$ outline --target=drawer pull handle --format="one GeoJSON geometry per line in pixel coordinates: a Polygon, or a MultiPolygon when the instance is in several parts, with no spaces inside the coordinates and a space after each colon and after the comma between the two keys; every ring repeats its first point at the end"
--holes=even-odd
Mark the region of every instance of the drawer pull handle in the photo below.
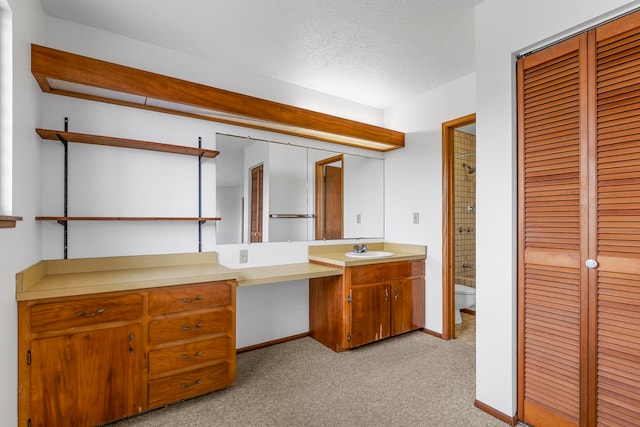
{"type": "MultiPolygon", "coordinates": [[[[181,387],[186,388],[190,386],[190,385],[186,383],[182,383],[181,386],[181,387]]],[[[193,385],[197,385],[201,383],[201,380],[199,379],[195,381],[193,385]]]]}
{"type": "Polygon", "coordinates": [[[184,326],[182,326],[182,330],[196,330],[202,327],[203,325],[203,323],[197,323],[194,327],[184,326]]]}
{"type": "Polygon", "coordinates": [[[399,290],[396,286],[394,289],[395,291],[395,300],[397,300],[399,296],[399,290]]]}
{"type": "Polygon", "coordinates": [[[77,315],[81,317],[93,317],[99,314],[100,314],[104,313],[105,309],[103,308],[99,308],[99,309],[92,313],[87,313],[83,311],[81,311],[77,312],[77,315]]]}
{"type": "Polygon", "coordinates": [[[194,301],[199,301],[203,299],[203,297],[199,295],[192,299],[186,297],[182,298],[182,301],[186,303],[190,303],[194,301]]]}
{"type": "Polygon", "coordinates": [[[203,353],[199,351],[192,355],[183,354],[181,357],[186,360],[190,359],[194,359],[201,356],[202,354],[203,353]]]}

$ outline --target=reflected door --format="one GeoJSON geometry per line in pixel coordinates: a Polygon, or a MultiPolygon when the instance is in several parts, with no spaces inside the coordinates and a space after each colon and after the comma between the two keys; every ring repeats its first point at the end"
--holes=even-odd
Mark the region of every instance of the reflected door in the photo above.
{"type": "Polygon", "coordinates": [[[263,165],[260,165],[251,169],[251,197],[250,220],[250,242],[263,242],[263,165]]]}
{"type": "Polygon", "coordinates": [[[343,156],[339,155],[316,162],[315,187],[316,196],[315,211],[315,239],[319,240],[328,239],[343,239],[344,230],[343,222],[344,218],[343,185],[344,180],[343,171],[343,156]]]}
{"type": "Polygon", "coordinates": [[[343,239],[343,180],[342,167],[326,166],[325,169],[325,239],[343,239]]]}

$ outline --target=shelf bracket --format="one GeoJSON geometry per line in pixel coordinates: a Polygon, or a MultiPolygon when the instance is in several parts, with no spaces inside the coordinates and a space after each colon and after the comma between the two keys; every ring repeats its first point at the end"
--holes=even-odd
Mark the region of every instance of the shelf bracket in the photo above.
{"type": "MultiPolygon", "coordinates": [[[[64,213],[64,217],[68,217],[68,143],[66,139],[61,135],[57,134],[59,141],[63,144],[64,150],[64,194],[63,207],[64,213]]],[[[68,225],[66,220],[62,221],[57,222],[64,227],[63,236],[64,244],[63,242],[64,259],[68,259],[68,225]]],[[[68,133],[68,125],[69,121],[68,117],[64,117],[64,131],[68,133]]]]}

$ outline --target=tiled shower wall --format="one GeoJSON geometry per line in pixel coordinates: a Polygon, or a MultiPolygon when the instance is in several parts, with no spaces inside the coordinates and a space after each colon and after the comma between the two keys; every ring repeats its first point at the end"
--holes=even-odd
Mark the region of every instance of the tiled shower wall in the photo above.
{"type": "Polygon", "coordinates": [[[476,139],[474,135],[454,130],[454,182],[455,204],[455,269],[456,283],[475,287],[476,267],[476,223],[475,219],[476,199],[476,175],[475,171],[476,165],[476,139]]]}

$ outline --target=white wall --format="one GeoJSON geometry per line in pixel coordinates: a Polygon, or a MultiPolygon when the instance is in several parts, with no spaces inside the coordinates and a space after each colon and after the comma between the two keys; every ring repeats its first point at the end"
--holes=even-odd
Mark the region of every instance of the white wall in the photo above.
{"type": "Polygon", "coordinates": [[[242,204],[243,198],[243,186],[229,187],[222,187],[218,186],[216,190],[216,217],[222,218],[222,221],[216,223],[216,244],[235,243],[242,241],[242,222],[243,208],[242,204]],[[220,225],[224,222],[224,226],[220,225]]]}
{"type": "Polygon", "coordinates": [[[540,46],[560,37],[569,35],[632,7],[638,7],[639,3],[617,0],[566,0],[561,2],[550,0],[535,1],[485,0],[476,9],[476,35],[477,187],[477,363],[476,396],[478,400],[508,415],[515,414],[517,405],[516,396],[517,369],[516,362],[517,333],[516,276],[516,143],[514,53],[527,51],[527,47],[540,46]]]}
{"type": "Polygon", "coordinates": [[[344,236],[351,237],[360,237],[364,236],[375,237],[384,237],[384,162],[366,157],[346,155],[343,158],[344,202],[344,236]]]}
{"type": "MultiPolygon", "coordinates": [[[[0,354],[0,376],[3,380],[0,386],[0,412],[2,416],[1,425],[17,425],[17,307],[15,299],[15,273],[39,260],[40,256],[40,239],[34,219],[40,207],[40,141],[34,130],[40,119],[40,91],[30,73],[30,57],[29,46],[31,42],[41,40],[44,17],[38,1],[8,0],[12,15],[13,83],[12,118],[12,141],[1,140],[1,145],[12,144],[13,171],[12,176],[12,210],[11,214],[24,217],[15,229],[0,229],[0,338],[4,347],[0,354]]],[[[0,7],[6,7],[6,3],[0,0],[0,7]]]]}
{"type": "Polygon", "coordinates": [[[442,332],[442,154],[442,123],[470,114],[475,112],[475,75],[471,74],[434,90],[417,96],[402,103],[386,112],[386,126],[406,131],[405,148],[387,153],[385,160],[385,240],[396,242],[427,245],[428,253],[426,268],[426,328],[436,332],[442,332]],[[413,212],[419,213],[419,224],[413,224],[413,212]]]}

